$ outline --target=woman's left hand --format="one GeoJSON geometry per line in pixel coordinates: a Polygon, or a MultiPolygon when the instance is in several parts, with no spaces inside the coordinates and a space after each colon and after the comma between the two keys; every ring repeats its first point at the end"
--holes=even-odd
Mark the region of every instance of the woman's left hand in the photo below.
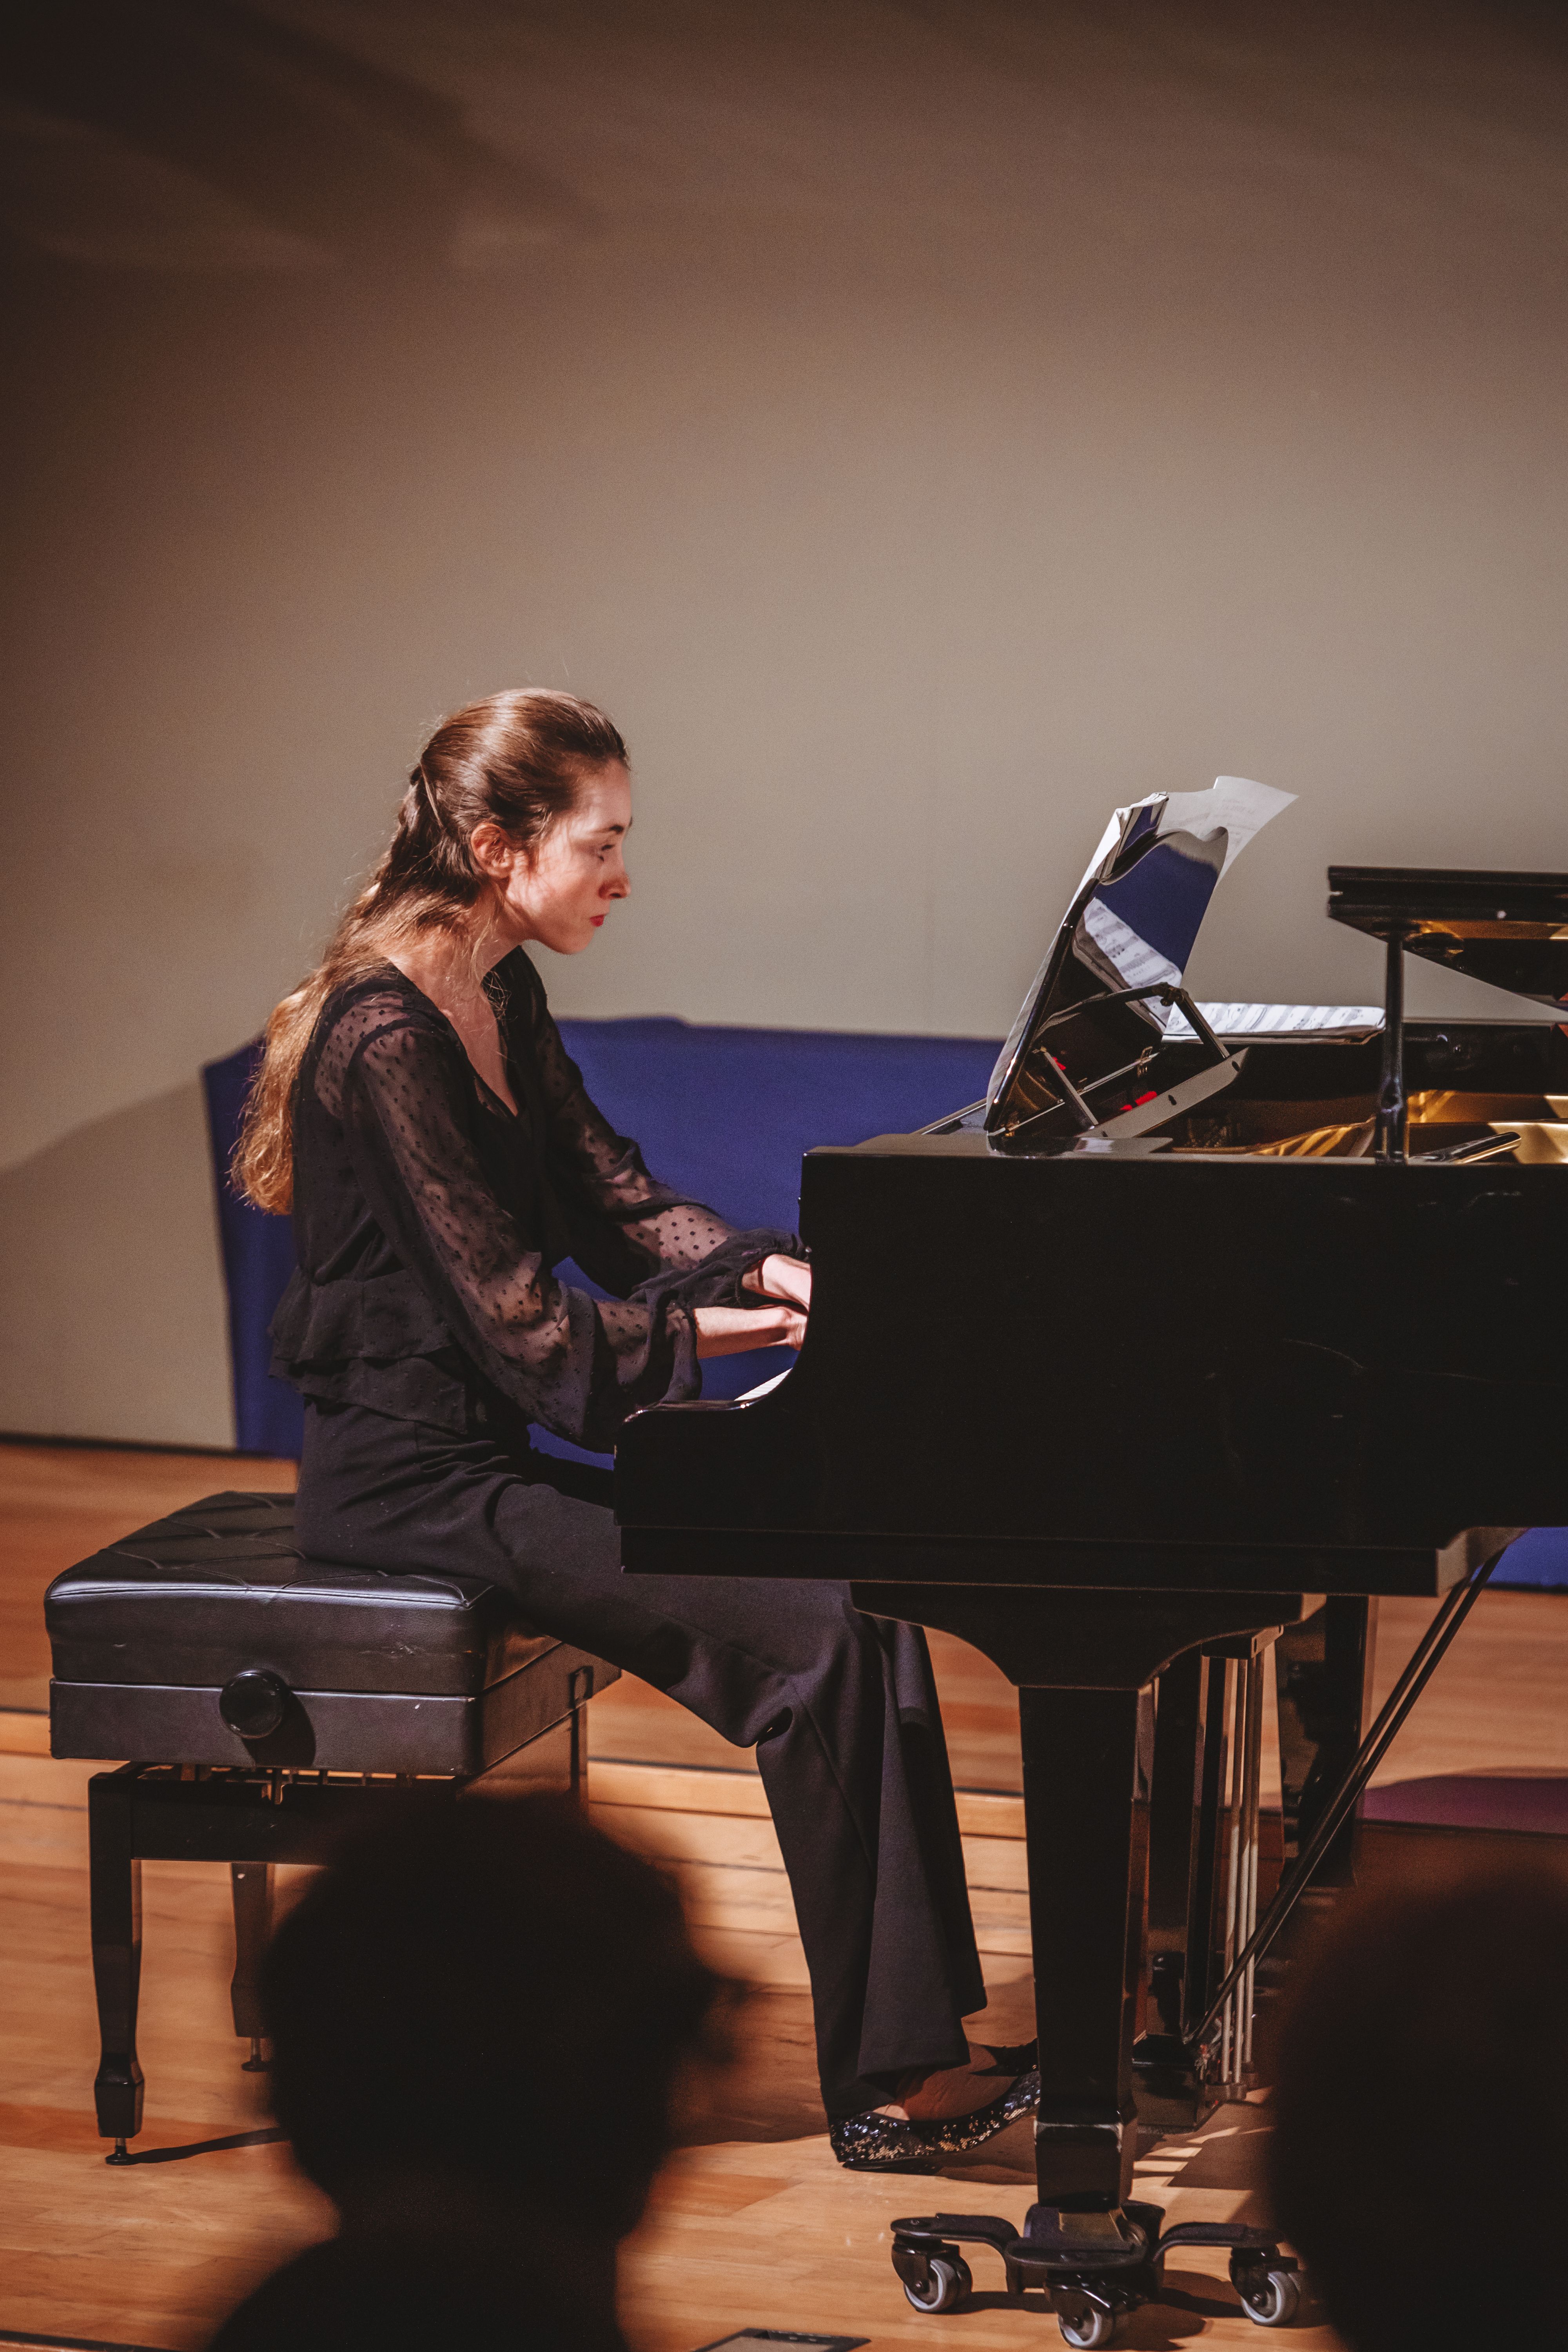
{"type": "Polygon", "coordinates": [[[786,1300],[809,1313],[812,1292],[812,1270],[805,1261],[773,1253],[747,1271],[742,1279],[742,1286],[765,1297],[786,1300]]]}

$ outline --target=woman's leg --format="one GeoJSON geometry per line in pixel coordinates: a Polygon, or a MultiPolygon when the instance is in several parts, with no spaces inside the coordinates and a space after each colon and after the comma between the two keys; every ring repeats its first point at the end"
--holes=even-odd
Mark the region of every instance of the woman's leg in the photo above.
{"type": "Polygon", "coordinates": [[[755,1747],[792,1888],[811,1976],[824,2102],[833,2120],[882,2103],[900,2075],[965,2063],[964,2015],[984,2004],[940,1713],[923,1635],[914,1627],[862,1616],[842,1586],[798,1581],[628,1576],[620,1570],[618,1536],[605,1502],[605,1474],[548,1461],[512,1465],[484,1442],[447,1440],[353,1407],[310,1412],[296,1528],[306,1553],[395,1570],[458,1570],[509,1588],[531,1624],[585,1648],[667,1692],[737,1745],[755,1747]],[[517,1475],[520,1467],[548,1472],[551,1484],[517,1475]]]}

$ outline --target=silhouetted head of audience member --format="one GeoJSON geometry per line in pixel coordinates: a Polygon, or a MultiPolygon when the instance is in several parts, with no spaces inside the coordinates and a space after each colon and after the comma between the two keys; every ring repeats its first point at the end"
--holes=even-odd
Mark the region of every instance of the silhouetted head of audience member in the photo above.
{"type": "Polygon", "coordinates": [[[1440,2352],[1511,2339],[1531,2346],[1563,2340],[1568,2300],[1560,2251],[1568,2185],[1568,1876],[1552,1858],[1352,1899],[1307,1967],[1279,2029],[1270,2168],[1274,2220],[1306,2260],[1338,2331],[1355,2352],[1440,2352]]]}
{"type": "Polygon", "coordinates": [[[657,1869],[594,1829],[567,1800],[497,1797],[433,1803],[389,1799],[385,1822],[345,1848],[284,1919],[266,1960],[262,1997],[271,2040],[273,2106],[302,2168],[338,2205],[342,2230],[264,2284],[215,2339],[226,2352],[288,2338],[292,2352],[374,2326],[379,2344],[614,2344],[615,2244],[636,2222],[669,2143],[677,2081],[689,2062],[718,2054],[711,2020],[720,1983],[692,1951],[677,1891],[657,1869]]]}

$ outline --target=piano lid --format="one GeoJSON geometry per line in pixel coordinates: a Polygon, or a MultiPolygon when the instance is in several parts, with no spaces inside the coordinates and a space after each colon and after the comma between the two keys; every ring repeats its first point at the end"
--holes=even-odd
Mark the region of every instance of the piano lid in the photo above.
{"type": "Polygon", "coordinates": [[[988,1133],[1028,1131],[1031,1142],[1047,1143],[1083,1128],[1083,1104],[1126,1133],[1169,1115],[1155,1064],[1173,1010],[1157,997],[1130,998],[1118,992],[1163,983],[1178,988],[1216,884],[1251,838],[1295,797],[1245,779],[1222,777],[1205,793],[1153,795],[1114,812],[1002,1050],[989,1085],[984,1123],[988,1133]]]}
{"type": "Polygon", "coordinates": [[[1337,866],[1329,868],[1330,918],[1384,940],[1399,935],[1405,950],[1506,992],[1558,1008],[1568,1001],[1568,875],[1386,867],[1337,866]]]}

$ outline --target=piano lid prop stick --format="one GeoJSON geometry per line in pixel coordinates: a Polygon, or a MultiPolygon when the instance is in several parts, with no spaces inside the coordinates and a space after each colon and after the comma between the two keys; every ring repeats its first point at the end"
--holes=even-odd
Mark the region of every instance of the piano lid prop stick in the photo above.
{"type": "Polygon", "coordinates": [[[1374,1157],[1384,1161],[1404,1161],[1407,1157],[1408,1108],[1404,1079],[1404,977],[1405,929],[1396,924],[1386,934],[1385,995],[1382,1077],[1377,1108],[1374,1157]]]}
{"type": "Polygon", "coordinates": [[[1227,1971],[1206,2013],[1191,2037],[1194,2046],[1202,2045],[1217,2022],[1237,1983],[1266,1953],[1295,1907],[1318,1863],[1348,1816],[1414,1706],[1500,1558],[1501,1550],[1479,1563],[1467,1579],[1450,1591],[1407,1664],[1365,1741],[1343,1777],[1292,1872],[1280,1885],[1267,1914],[1227,1971]]]}

